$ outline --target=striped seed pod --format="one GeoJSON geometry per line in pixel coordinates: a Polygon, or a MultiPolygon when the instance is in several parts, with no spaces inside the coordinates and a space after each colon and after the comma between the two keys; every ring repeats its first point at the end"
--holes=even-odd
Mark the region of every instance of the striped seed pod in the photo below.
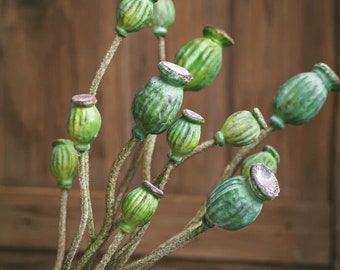
{"type": "Polygon", "coordinates": [[[228,36],[224,31],[210,26],[205,26],[203,30],[203,37],[194,39],[190,41],[180,48],[175,57],[175,63],[187,69],[193,76],[193,80],[184,87],[185,90],[191,90],[198,91],[208,86],[217,76],[222,66],[222,52],[225,47],[228,47],[234,44],[233,39],[228,36]]]}
{"type": "Polygon", "coordinates": [[[122,215],[119,221],[118,220],[118,225],[122,232],[127,233],[132,233],[138,227],[142,227],[151,220],[153,216],[157,209],[159,200],[163,195],[163,191],[162,191],[147,181],[143,181],[143,185],[133,190],[127,195],[122,204],[121,211],[122,209],[122,215]]]}
{"type": "Polygon", "coordinates": [[[240,171],[242,176],[249,176],[251,167],[255,164],[260,163],[264,164],[265,165],[275,174],[277,170],[277,166],[280,161],[280,157],[278,152],[277,152],[275,148],[269,145],[265,145],[262,150],[263,151],[254,154],[246,158],[242,163],[240,167],[240,171]]]}
{"type": "Polygon", "coordinates": [[[328,92],[332,90],[336,91],[340,90],[340,80],[339,78],[330,67],[323,63],[319,63],[314,65],[313,71],[297,74],[284,83],[279,89],[273,101],[273,114],[270,120],[270,125],[276,129],[280,129],[284,128],[286,124],[297,125],[301,125],[309,121],[316,116],[322,107],[326,99],[328,92]]]}
{"type": "Polygon", "coordinates": [[[99,112],[95,105],[97,100],[94,96],[87,94],[80,94],[72,97],[72,106],[69,113],[67,128],[68,133],[75,145],[75,148],[80,152],[84,152],[90,149],[90,142],[97,136],[101,126],[101,117],[99,112]]]}
{"type": "Polygon", "coordinates": [[[49,163],[49,167],[52,175],[57,181],[58,186],[62,189],[70,189],[72,186],[72,182],[78,171],[78,154],[74,147],[74,143],[70,140],[62,139],[55,140],[52,145],[53,147],[49,163]]]}
{"type": "Polygon", "coordinates": [[[204,122],[204,118],[198,114],[190,110],[186,109],[182,111],[182,116],[171,125],[167,132],[167,142],[170,149],[168,156],[172,161],[177,162],[181,161],[183,156],[190,153],[198,144],[200,139],[201,131],[201,126],[204,122]]]}
{"type": "Polygon", "coordinates": [[[155,36],[160,37],[164,37],[167,35],[169,26],[172,25],[175,19],[175,8],[174,4],[172,0],[158,0],[158,2],[154,4],[153,15],[152,14],[151,25],[152,29],[153,27],[153,32],[155,36]]]}
{"type": "Polygon", "coordinates": [[[134,98],[132,106],[132,113],[136,124],[132,131],[135,137],[142,140],[149,134],[159,134],[166,130],[173,122],[181,106],[183,98],[183,86],[192,79],[191,74],[185,69],[175,64],[165,61],[161,61],[158,65],[160,75],[151,78],[137,93],[134,98]]]}
{"type": "Polygon", "coordinates": [[[224,123],[220,131],[216,132],[215,139],[216,144],[222,146],[228,144],[234,146],[244,146],[252,143],[256,141],[260,134],[261,129],[267,128],[267,126],[263,117],[260,111],[256,107],[253,112],[245,111],[246,110],[236,112],[229,116],[224,123]]]}
{"type": "Polygon", "coordinates": [[[153,4],[158,0],[122,0],[119,5],[116,11],[116,30],[119,35],[125,38],[129,32],[136,32],[140,30],[148,25],[152,17],[153,11],[153,4]]]}
{"type": "Polygon", "coordinates": [[[278,182],[274,174],[263,164],[256,164],[251,169],[250,177],[240,176],[236,176],[225,180],[218,184],[212,191],[207,199],[205,215],[202,220],[203,224],[208,228],[215,226],[228,230],[238,230],[247,226],[253,222],[261,212],[263,206],[263,202],[267,200],[272,200],[279,195],[280,190],[278,182]]]}

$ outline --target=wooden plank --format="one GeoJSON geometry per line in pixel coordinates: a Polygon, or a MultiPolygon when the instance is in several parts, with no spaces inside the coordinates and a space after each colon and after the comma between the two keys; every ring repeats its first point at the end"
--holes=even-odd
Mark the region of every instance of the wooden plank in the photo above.
{"type": "MultiPolygon", "coordinates": [[[[255,223],[248,227],[237,232],[229,232],[215,228],[208,231],[187,246],[176,251],[171,256],[176,258],[218,260],[242,260],[262,262],[298,263],[302,265],[328,265],[329,253],[329,205],[308,201],[297,201],[277,200],[266,204],[261,215],[255,223]]],[[[59,191],[54,189],[20,188],[13,188],[1,187],[0,192],[0,211],[1,215],[0,230],[0,248],[5,249],[25,248],[29,249],[50,250],[55,248],[57,234],[58,202],[59,191]]],[[[138,249],[137,254],[144,254],[149,252],[159,244],[182,228],[189,219],[196,211],[204,198],[200,196],[179,195],[169,194],[161,201],[160,207],[148,232],[143,239],[143,242],[138,249]]],[[[69,237],[69,242],[78,225],[79,209],[79,199],[76,191],[72,191],[69,202],[69,219],[68,223],[69,237]]],[[[96,225],[100,227],[100,221],[103,217],[103,202],[104,194],[100,192],[92,192],[96,225]]]]}

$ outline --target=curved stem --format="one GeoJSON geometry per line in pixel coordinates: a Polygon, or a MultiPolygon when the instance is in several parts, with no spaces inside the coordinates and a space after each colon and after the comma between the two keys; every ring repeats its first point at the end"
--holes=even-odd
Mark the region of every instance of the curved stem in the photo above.
{"type": "Polygon", "coordinates": [[[151,252],[151,254],[124,267],[120,270],[129,270],[146,269],[150,267],[159,260],[173,251],[189,242],[202,233],[208,229],[201,222],[201,224],[186,228],[182,231],[166,241],[158,247],[158,248],[151,252]]]}
{"type": "Polygon", "coordinates": [[[106,214],[105,218],[104,223],[97,237],[93,243],[89,246],[82,257],[76,265],[75,269],[82,269],[84,266],[105,242],[109,235],[113,225],[114,207],[114,196],[116,183],[119,175],[120,170],[122,166],[127,158],[131,153],[134,147],[137,143],[138,139],[133,136],[126,145],[121,151],[117,158],[112,165],[106,193],[106,214]]]}
{"type": "Polygon", "coordinates": [[[119,245],[123,239],[125,235],[120,229],[115,236],[113,241],[110,245],[107,251],[103,256],[100,262],[95,269],[98,270],[104,270],[106,266],[110,261],[111,258],[114,254],[119,245]]]}
{"type": "Polygon", "coordinates": [[[77,233],[74,238],[69,251],[65,259],[62,269],[66,270],[70,269],[73,260],[76,252],[78,248],[88,222],[88,202],[87,193],[88,177],[89,177],[88,173],[88,169],[86,166],[86,159],[88,159],[88,151],[80,154],[79,175],[80,188],[81,200],[81,215],[80,222],[77,233]]]}
{"type": "Polygon", "coordinates": [[[58,248],[54,270],[59,270],[61,269],[65,254],[66,244],[66,231],[67,211],[68,191],[68,190],[63,189],[62,191],[61,189],[60,203],[60,207],[59,226],[58,247],[58,248]]]}
{"type": "Polygon", "coordinates": [[[128,260],[140,242],[145,232],[151,223],[152,222],[149,222],[138,230],[129,240],[111,259],[110,263],[108,264],[110,265],[114,264],[115,261],[117,261],[113,269],[115,269],[119,270],[128,260]]]}
{"type": "Polygon", "coordinates": [[[89,93],[94,96],[97,94],[97,91],[102,78],[113,57],[123,38],[117,34],[116,35],[110,47],[102,61],[98,70],[92,82],[89,93]]]}

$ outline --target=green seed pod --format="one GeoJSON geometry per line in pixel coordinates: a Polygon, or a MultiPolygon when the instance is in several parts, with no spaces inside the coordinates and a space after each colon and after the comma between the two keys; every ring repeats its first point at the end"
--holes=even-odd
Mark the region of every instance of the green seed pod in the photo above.
{"type": "Polygon", "coordinates": [[[140,30],[148,25],[152,17],[153,11],[153,4],[158,0],[122,0],[119,5],[116,11],[116,30],[119,35],[125,38],[129,32],[136,32],[140,30]]]}
{"type": "Polygon", "coordinates": [[[164,37],[167,35],[169,26],[172,25],[175,19],[175,8],[174,4],[172,0],[158,0],[158,2],[154,4],[153,15],[152,14],[151,25],[152,29],[153,27],[153,32],[155,36],[160,37],[164,37]]]}
{"type": "Polygon", "coordinates": [[[202,220],[204,225],[209,228],[216,226],[228,230],[238,230],[245,227],[253,222],[259,214],[263,206],[263,202],[266,200],[271,200],[278,196],[280,190],[278,182],[274,174],[263,164],[257,164],[252,167],[250,177],[240,176],[233,177],[223,181],[216,186],[209,195],[206,205],[206,211],[202,220]]]}
{"type": "Polygon", "coordinates": [[[260,111],[256,107],[253,112],[245,111],[239,111],[234,113],[227,118],[222,127],[221,130],[216,133],[215,138],[216,144],[222,146],[228,144],[234,146],[244,146],[252,143],[256,141],[260,134],[261,129],[267,128],[267,126],[263,117],[260,111]]]}
{"type": "Polygon", "coordinates": [[[134,98],[132,106],[132,112],[136,125],[132,131],[136,138],[142,140],[149,134],[157,134],[161,133],[169,127],[174,120],[181,106],[183,98],[183,86],[192,79],[191,74],[185,69],[172,63],[165,61],[163,61],[158,64],[160,75],[151,78],[137,93],[134,98]]]}
{"type": "Polygon", "coordinates": [[[340,81],[338,76],[326,64],[321,63],[314,65],[312,72],[301,73],[292,77],[280,87],[273,101],[273,115],[270,120],[270,125],[276,129],[280,129],[284,128],[286,124],[297,125],[301,125],[309,121],[316,116],[325,102],[328,92],[332,90],[340,90],[340,81]]]}
{"type": "Polygon", "coordinates": [[[71,109],[69,113],[68,124],[68,128],[67,130],[69,135],[73,141],[77,150],[81,152],[84,152],[90,149],[90,142],[97,136],[101,126],[101,117],[99,112],[95,105],[97,100],[94,96],[87,94],[80,94],[72,97],[72,105],[71,109]]]}
{"type": "Polygon", "coordinates": [[[262,150],[263,151],[254,154],[246,158],[242,163],[240,167],[240,171],[242,176],[249,176],[251,167],[255,164],[260,163],[264,164],[265,165],[275,174],[277,170],[277,166],[280,161],[280,157],[278,153],[273,147],[269,145],[265,145],[262,150]]]}
{"type": "Polygon", "coordinates": [[[180,118],[169,127],[167,134],[167,142],[169,146],[170,150],[168,156],[172,161],[177,162],[181,161],[183,156],[190,153],[198,144],[200,139],[201,131],[201,126],[204,122],[204,118],[198,114],[190,110],[184,109],[182,115],[180,118]]]}
{"type": "Polygon", "coordinates": [[[180,48],[175,57],[175,63],[187,69],[193,76],[193,80],[184,87],[185,90],[193,90],[197,91],[208,86],[217,76],[222,66],[222,52],[225,47],[228,47],[234,44],[233,39],[229,37],[226,33],[221,30],[206,25],[203,30],[203,37],[194,39],[180,48]]]}
{"type": "Polygon", "coordinates": [[[49,163],[50,170],[53,177],[57,180],[58,186],[62,189],[70,189],[72,186],[72,182],[78,171],[78,154],[74,147],[73,141],[63,139],[59,139],[52,143],[53,148],[49,163]]]}
{"type": "Polygon", "coordinates": [[[122,215],[118,223],[118,225],[122,232],[127,233],[132,233],[137,227],[141,227],[150,221],[157,209],[159,199],[163,196],[163,192],[148,181],[144,181],[142,186],[137,188],[133,190],[127,195],[122,204],[122,215]]]}

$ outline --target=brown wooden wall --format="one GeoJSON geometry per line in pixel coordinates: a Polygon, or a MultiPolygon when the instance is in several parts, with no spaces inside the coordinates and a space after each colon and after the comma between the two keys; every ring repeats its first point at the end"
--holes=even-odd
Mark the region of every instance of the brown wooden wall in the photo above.
{"type": "MultiPolygon", "coordinates": [[[[118,0],[75,0],[0,0],[0,269],[51,269],[54,261],[57,235],[59,192],[48,170],[48,163],[52,140],[67,136],[65,125],[72,95],[87,92],[99,64],[114,37],[115,11],[118,0]]],[[[278,173],[281,189],[280,198],[266,204],[259,218],[250,226],[238,232],[228,232],[213,228],[187,246],[178,250],[159,264],[155,269],[220,269],[253,270],[283,269],[287,270],[328,269],[340,269],[340,127],[339,94],[332,92],[318,116],[305,126],[287,128],[271,135],[265,142],[274,146],[282,154],[278,173]]],[[[220,127],[227,115],[237,110],[259,107],[268,120],[271,114],[271,102],[279,86],[286,80],[297,73],[310,71],[315,63],[325,62],[339,74],[340,60],[340,0],[174,0],[178,16],[166,39],[167,59],[171,62],[178,48],[191,39],[202,36],[202,27],[207,24],[223,29],[236,40],[233,47],[225,49],[223,67],[218,77],[210,87],[199,93],[186,93],[183,107],[197,111],[206,119],[201,140],[211,139],[220,127]]],[[[157,41],[150,29],[131,34],[122,43],[100,87],[97,103],[103,118],[103,127],[91,150],[91,183],[96,219],[99,227],[103,214],[104,193],[108,171],[113,159],[131,136],[132,119],[129,107],[134,94],[149,77],[158,74],[157,41]]],[[[144,254],[181,228],[200,205],[236,151],[228,147],[220,148],[216,147],[184,163],[174,172],[155,219],[137,253],[144,254]]],[[[70,237],[78,225],[79,201],[76,184],[71,193],[69,216],[69,229],[70,237]]],[[[153,168],[153,174],[159,173],[166,161],[167,148],[162,134],[157,143],[157,156],[153,168]]],[[[140,183],[140,179],[135,179],[135,184],[140,183]]]]}

